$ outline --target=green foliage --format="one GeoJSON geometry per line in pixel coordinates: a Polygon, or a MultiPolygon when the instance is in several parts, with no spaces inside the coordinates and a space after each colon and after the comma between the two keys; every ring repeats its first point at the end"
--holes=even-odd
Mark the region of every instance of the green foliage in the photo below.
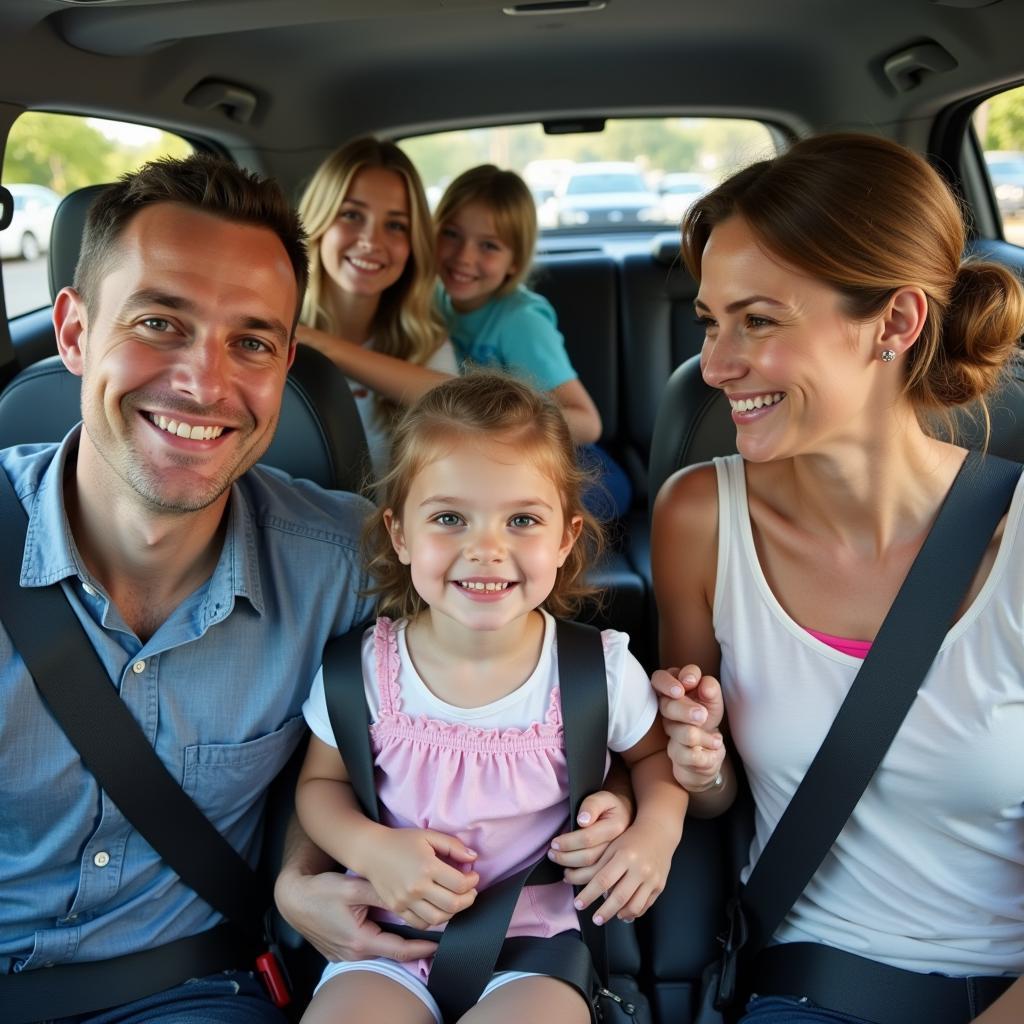
{"type": "Polygon", "coordinates": [[[1024,150],[1024,87],[998,94],[985,104],[987,108],[987,122],[983,138],[983,148],[987,150],[1024,150]]]}
{"type": "Polygon", "coordinates": [[[100,130],[99,122],[78,117],[30,111],[20,117],[13,125],[4,155],[2,179],[5,183],[25,182],[45,185],[62,195],[86,185],[109,181],[149,160],[162,155],[184,155],[191,151],[190,145],[178,137],[162,132],[141,135],[142,141],[137,144],[123,141],[111,133],[100,130]]]}

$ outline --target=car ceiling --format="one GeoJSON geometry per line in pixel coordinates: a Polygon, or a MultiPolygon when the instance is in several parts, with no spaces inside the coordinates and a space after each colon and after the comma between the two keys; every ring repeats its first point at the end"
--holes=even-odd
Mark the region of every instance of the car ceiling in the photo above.
{"type": "Polygon", "coordinates": [[[655,113],[746,113],[773,120],[791,132],[846,127],[875,129],[921,146],[934,112],[963,96],[1024,78],[1018,42],[1024,38],[1024,3],[1012,0],[611,0],[598,12],[513,17],[502,13],[511,0],[127,0],[75,4],[53,0],[3,0],[0,9],[0,120],[11,121],[20,106],[86,112],[159,125],[208,139],[246,163],[295,181],[341,140],[368,130],[392,136],[447,127],[584,115],[655,113]],[[256,106],[245,123],[193,90],[210,81],[238,90],[256,106]],[[905,88],[894,85],[883,69],[886,59],[917,46],[926,63],[948,64],[942,71],[908,71],[905,88]]]}

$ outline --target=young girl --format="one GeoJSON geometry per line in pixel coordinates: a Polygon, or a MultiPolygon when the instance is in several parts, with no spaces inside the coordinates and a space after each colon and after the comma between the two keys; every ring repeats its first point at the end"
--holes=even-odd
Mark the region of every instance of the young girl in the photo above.
{"type": "Polygon", "coordinates": [[[534,198],[523,180],[514,173],[488,164],[465,171],[448,186],[436,210],[438,271],[442,288],[438,301],[461,364],[502,367],[549,392],[561,408],[574,440],[585,447],[585,462],[595,467],[613,506],[605,517],[621,516],[629,510],[633,491],[627,475],[596,442],[602,433],[600,414],[571,364],[552,304],[523,285],[531,268],[538,230],[534,198]]]}
{"type": "Polygon", "coordinates": [[[394,144],[367,137],[353,140],[332,154],[318,169],[304,193],[299,210],[309,236],[310,280],[303,304],[298,340],[328,355],[349,377],[365,430],[375,477],[387,469],[390,428],[400,408],[457,370],[453,351],[433,304],[434,266],[429,212],[420,180],[408,157],[394,144]]]}
{"type": "MultiPolygon", "coordinates": [[[[587,591],[582,575],[600,543],[599,528],[579,502],[582,480],[565,420],[551,400],[504,374],[477,372],[436,387],[403,417],[395,431],[392,469],[380,484],[382,509],[370,527],[371,573],[377,581],[382,616],[363,640],[363,668],[383,825],[373,823],[360,812],[334,742],[320,677],[303,709],[314,735],[298,785],[297,808],[303,826],[317,845],[372,882],[392,920],[423,927],[440,925],[474,900],[477,891],[539,859],[565,817],[568,792],[552,615],[572,616],[587,591]]],[[[646,911],[663,887],[681,831],[687,796],[673,781],[657,707],[645,672],[628,651],[626,635],[610,630],[603,632],[609,704],[608,748],[621,752],[629,768],[637,805],[635,822],[607,847],[577,904],[581,909],[606,892],[593,920],[633,919],[646,911]]],[[[376,960],[329,964],[304,1020],[308,1024],[371,1019],[427,1024],[441,1017],[426,984],[430,961],[402,964],[376,960]]],[[[465,1021],[589,1021],[589,1009],[574,987],[549,977],[508,972],[496,974],[465,1021]]],[[[528,886],[519,899],[508,934],[549,936],[579,927],[569,885],[528,886]]]]}

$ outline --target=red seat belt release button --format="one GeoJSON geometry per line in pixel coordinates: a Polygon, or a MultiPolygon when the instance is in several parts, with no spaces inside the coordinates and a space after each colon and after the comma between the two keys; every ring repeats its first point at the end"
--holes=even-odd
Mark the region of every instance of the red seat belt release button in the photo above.
{"type": "Polygon", "coordinates": [[[266,987],[271,1000],[277,1007],[282,1008],[290,1004],[291,996],[288,983],[280,963],[273,951],[269,951],[256,956],[256,968],[266,987]]]}

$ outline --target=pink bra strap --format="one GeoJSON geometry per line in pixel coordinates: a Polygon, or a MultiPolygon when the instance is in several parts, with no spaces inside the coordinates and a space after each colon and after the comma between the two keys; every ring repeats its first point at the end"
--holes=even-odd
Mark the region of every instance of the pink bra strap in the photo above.
{"type": "Polygon", "coordinates": [[[389,716],[401,710],[401,695],[398,680],[400,663],[397,632],[391,619],[385,616],[377,618],[374,633],[374,647],[381,716],[389,716]]]}

